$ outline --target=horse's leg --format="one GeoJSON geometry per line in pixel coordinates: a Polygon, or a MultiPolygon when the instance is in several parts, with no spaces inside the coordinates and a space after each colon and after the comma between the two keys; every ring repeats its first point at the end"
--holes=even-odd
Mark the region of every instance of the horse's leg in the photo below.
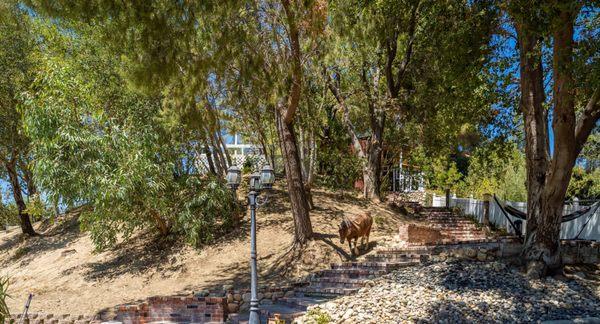
{"type": "Polygon", "coordinates": [[[354,251],[352,247],[352,240],[350,239],[348,239],[349,248],[352,256],[353,254],[354,256],[354,251]]]}
{"type": "Polygon", "coordinates": [[[360,254],[360,250],[358,248],[358,243],[357,245],[358,238],[357,236],[354,240],[354,244],[356,251],[356,255],[359,255],[360,254]]]}

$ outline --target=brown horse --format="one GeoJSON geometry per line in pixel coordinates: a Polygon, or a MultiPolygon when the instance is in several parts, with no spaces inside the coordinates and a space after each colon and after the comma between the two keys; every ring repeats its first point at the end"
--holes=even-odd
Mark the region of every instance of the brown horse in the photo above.
{"type": "Polygon", "coordinates": [[[366,239],[366,245],[368,248],[369,238],[370,232],[373,221],[371,216],[369,212],[361,215],[355,215],[344,218],[339,226],[339,232],[341,244],[347,239],[348,241],[351,253],[358,255],[359,251],[357,244],[358,238],[361,238],[361,247],[365,247],[365,237],[366,239]],[[352,247],[352,240],[354,240],[354,250],[352,247]]]}

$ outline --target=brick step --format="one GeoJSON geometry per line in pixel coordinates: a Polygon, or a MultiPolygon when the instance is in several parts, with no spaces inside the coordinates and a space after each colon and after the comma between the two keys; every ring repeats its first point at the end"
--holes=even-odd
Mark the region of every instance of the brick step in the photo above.
{"type": "Polygon", "coordinates": [[[430,214],[423,217],[424,219],[433,220],[452,220],[450,221],[459,220],[464,220],[469,221],[469,219],[464,217],[465,216],[451,214],[445,215],[447,214],[430,214]]]}
{"type": "Polygon", "coordinates": [[[354,283],[334,282],[311,282],[311,284],[307,287],[306,288],[324,289],[325,288],[330,289],[328,288],[337,289],[357,289],[362,288],[367,280],[361,280],[359,279],[358,281],[354,283]]]}
{"type": "Polygon", "coordinates": [[[305,287],[301,288],[298,288],[297,291],[307,296],[335,297],[342,295],[349,295],[357,292],[360,288],[318,288],[305,287]]]}
{"type": "Polygon", "coordinates": [[[428,212],[451,212],[448,208],[444,207],[422,207],[422,210],[428,212]]]}
{"type": "Polygon", "coordinates": [[[485,237],[486,233],[484,231],[469,229],[439,229],[440,233],[444,235],[464,235],[462,234],[469,235],[484,235],[485,237]]]}
{"type": "Polygon", "coordinates": [[[443,234],[455,234],[459,235],[463,234],[470,235],[485,235],[485,232],[480,230],[464,229],[440,229],[440,232],[443,234]]]}
{"type": "Polygon", "coordinates": [[[475,226],[437,226],[433,225],[435,226],[431,226],[432,228],[443,231],[464,231],[479,232],[483,232],[483,230],[482,229],[475,226]]]}
{"type": "Polygon", "coordinates": [[[359,284],[361,285],[365,283],[368,279],[357,279],[341,278],[321,277],[317,277],[312,279],[311,280],[311,285],[314,283],[328,283],[339,284],[337,283],[344,284],[359,284]]]}
{"type": "Polygon", "coordinates": [[[421,218],[428,219],[444,219],[459,218],[463,218],[464,220],[464,217],[450,213],[430,213],[426,214],[421,214],[421,218]]]}
{"type": "Polygon", "coordinates": [[[447,236],[446,242],[447,241],[452,241],[463,242],[467,241],[484,240],[488,238],[485,236],[475,236],[461,235],[457,235],[455,236],[447,236]]]}
{"type": "Polygon", "coordinates": [[[358,279],[373,279],[379,276],[385,275],[389,271],[383,270],[356,269],[328,269],[315,272],[315,277],[328,277],[358,279]]]}
{"type": "Polygon", "coordinates": [[[426,222],[436,224],[471,224],[476,225],[474,222],[468,219],[462,217],[450,218],[447,217],[443,218],[439,218],[435,217],[430,219],[426,219],[426,222]]]}
{"type": "Polygon", "coordinates": [[[388,255],[392,254],[405,255],[418,255],[421,257],[422,255],[431,254],[431,247],[424,247],[420,249],[418,245],[412,246],[406,246],[407,243],[403,243],[403,246],[392,246],[378,249],[376,253],[378,255],[388,255]]]}
{"type": "Polygon", "coordinates": [[[405,262],[347,262],[341,263],[331,264],[331,269],[355,269],[378,270],[391,271],[407,266],[413,265],[415,263],[411,261],[405,262]]]}
{"type": "Polygon", "coordinates": [[[404,253],[386,253],[378,251],[375,255],[366,255],[366,259],[371,262],[416,262],[414,263],[420,262],[421,255],[417,254],[412,255],[404,253]]]}
{"type": "Polygon", "coordinates": [[[330,300],[330,298],[316,297],[312,297],[306,296],[302,293],[298,293],[297,296],[291,297],[285,297],[277,300],[277,303],[280,303],[289,307],[298,308],[304,310],[309,306],[326,302],[330,300]]]}
{"type": "Polygon", "coordinates": [[[473,238],[473,239],[458,240],[454,239],[448,239],[437,242],[431,243],[415,243],[403,242],[402,245],[396,248],[393,247],[385,249],[382,249],[382,251],[399,251],[396,253],[420,253],[425,254],[429,253],[433,250],[439,248],[443,248],[462,245],[468,244],[472,244],[489,243],[499,242],[498,239],[492,238],[488,238],[478,239],[473,238]]]}
{"type": "Polygon", "coordinates": [[[444,224],[459,225],[468,224],[477,225],[471,221],[467,219],[461,218],[452,218],[454,219],[446,218],[427,218],[426,220],[425,218],[425,223],[434,224],[444,224]]]}

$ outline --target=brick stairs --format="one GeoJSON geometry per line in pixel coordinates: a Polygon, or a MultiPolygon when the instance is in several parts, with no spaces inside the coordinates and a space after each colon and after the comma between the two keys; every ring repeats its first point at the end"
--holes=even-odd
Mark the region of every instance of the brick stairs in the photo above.
{"type": "Polygon", "coordinates": [[[424,225],[441,233],[444,239],[436,242],[427,244],[419,243],[401,242],[401,236],[383,243],[373,252],[360,257],[357,261],[334,263],[327,269],[318,271],[310,275],[305,283],[300,287],[296,288],[293,296],[281,298],[272,305],[261,305],[263,316],[270,317],[277,313],[288,323],[300,316],[305,312],[308,306],[325,302],[333,298],[353,294],[366,285],[367,281],[389,273],[400,268],[413,266],[431,259],[433,255],[444,249],[453,249],[461,246],[482,245],[498,242],[498,238],[490,238],[485,231],[470,220],[455,213],[449,209],[437,207],[424,207],[417,203],[412,203],[407,206],[415,212],[418,220],[424,225]]]}
{"type": "Polygon", "coordinates": [[[476,242],[488,239],[489,237],[485,230],[472,221],[456,213],[450,209],[443,207],[420,207],[414,209],[419,211],[416,213],[417,219],[421,220],[422,225],[439,231],[445,238],[440,241],[435,244],[442,243],[476,242]]]}

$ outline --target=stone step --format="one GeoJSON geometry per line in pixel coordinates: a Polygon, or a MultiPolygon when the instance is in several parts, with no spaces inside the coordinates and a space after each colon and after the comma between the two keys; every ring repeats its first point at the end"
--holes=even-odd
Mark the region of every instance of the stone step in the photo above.
{"type": "Polygon", "coordinates": [[[474,222],[468,219],[462,218],[441,218],[433,217],[435,218],[430,218],[426,219],[427,223],[445,225],[445,224],[452,225],[476,225],[474,222]]]}
{"type": "Polygon", "coordinates": [[[447,214],[429,214],[422,218],[429,220],[437,220],[442,221],[446,220],[451,221],[458,221],[462,220],[466,221],[470,221],[470,220],[462,216],[451,214],[445,215],[447,214]]]}
{"type": "Polygon", "coordinates": [[[321,288],[306,287],[296,289],[306,296],[333,297],[344,295],[349,295],[357,292],[360,288],[321,288]]]}
{"type": "Polygon", "coordinates": [[[480,230],[460,229],[440,229],[441,234],[456,235],[482,235],[486,236],[485,232],[480,230]]]}
{"type": "Polygon", "coordinates": [[[420,262],[421,256],[417,254],[412,255],[404,253],[385,253],[378,251],[376,254],[368,255],[366,257],[367,260],[371,262],[420,262]]]}
{"type": "Polygon", "coordinates": [[[360,269],[354,268],[356,269],[330,269],[318,271],[315,273],[315,277],[332,277],[339,278],[362,279],[373,279],[379,276],[385,275],[389,271],[383,270],[378,270],[360,269]]]}
{"type": "Polygon", "coordinates": [[[331,264],[331,269],[356,269],[379,270],[390,271],[398,269],[406,266],[410,266],[416,264],[412,261],[407,261],[405,262],[347,262],[341,263],[331,264]]]}
{"type": "Polygon", "coordinates": [[[484,236],[471,236],[463,235],[461,236],[447,236],[446,242],[447,241],[454,241],[461,242],[468,241],[483,240],[488,239],[484,236]]]}
{"type": "MultiPolygon", "coordinates": [[[[267,305],[260,305],[259,309],[260,319],[260,323],[267,323],[269,319],[274,317],[276,313],[281,321],[282,319],[286,323],[292,323],[296,319],[304,315],[306,311],[306,307],[301,308],[290,306],[280,303],[275,303],[267,305]]],[[[249,311],[244,312],[239,314],[229,314],[228,318],[227,323],[238,324],[249,324],[249,311]]],[[[162,323],[167,323],[165,322],[159,322],[162,323]]]]}
{"type": "Polygon", "coordinates": [[[431,212],[451,212],[448,208],[444,207],[422,207],[423,212],[424,211],[431,212]]]}
{"type": "Polygon", "coordinates": [[[307,307],[312,305],[324,303],[332,299],[331,298],[323,297],[316,297],[306,296],[302,293],[297,293],[297,296],[291,297],[285,297],[278,300],[277,303],[278,303],[294,308],[306,310],[307,307]]]}
{"type": "Polygon", "coordinates": [[[343,284],[358,285],[362,285],[369,279],[358,279],[340,278],[320,277],[316,277],[311,280],[311,285],[314,283],[322,283],[343,284]]]}
{"type": "Polygon", "coordinates": [[[458,232],[480,232],[484,233],[483,229],[478,228],[474,226],[472,227],[462,226],[458,227],[444,226],[432,226],[432,228],[442,231],[446,231],[451,232],[453,231],[458,232]]]}
{"type": "Polygon", "coordinates": [[[311,284],[307,287],[305,288],[318,288],[322,289],[326,288],[347,289],[352,289],[356,288],[357,289],[362,288],[367,280],[360,279],[356,279],[356,282],[351,283],[339,282],[311,282],[311,284]]]}

